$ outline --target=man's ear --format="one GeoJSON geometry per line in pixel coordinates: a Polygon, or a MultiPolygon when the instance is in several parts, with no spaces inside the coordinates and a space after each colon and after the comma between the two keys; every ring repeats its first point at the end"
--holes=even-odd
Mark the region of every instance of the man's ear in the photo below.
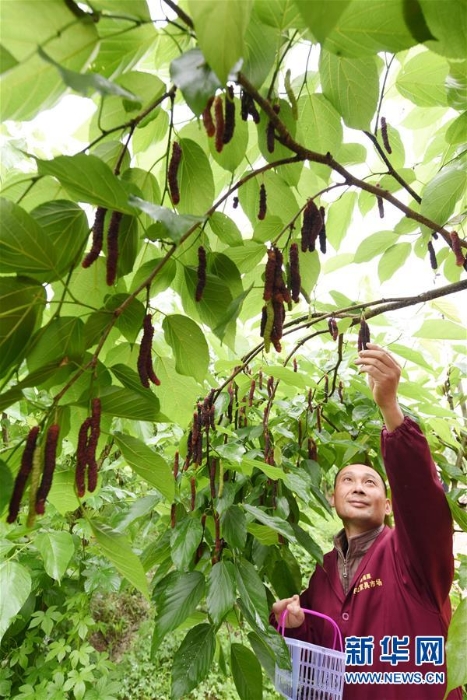
{"type": "Polygon", "coordinates": [[[387,516],[392,514],[392,504],[390,499],[386,499],[385,508],[385,515],[387,515],[387,516]]]}

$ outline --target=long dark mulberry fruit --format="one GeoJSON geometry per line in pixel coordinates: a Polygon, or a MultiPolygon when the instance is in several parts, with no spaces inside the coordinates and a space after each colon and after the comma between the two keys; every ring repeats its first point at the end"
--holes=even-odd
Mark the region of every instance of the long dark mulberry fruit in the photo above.
{"type": "Polygon", "coordinates": [[[336,320],[333,318],[329,318],[328,321],[328,326],[330,334],[332,337],[334,341],[336,341],[338,337],[339,334],[338,327],[336,320]]]}
{"type": "Polygon", "coordinates": [[[154,373],[152,361],[152,341],[154,333],[154,329],[152,325],[151,315],[147,314],[143,322],[143,336],[141,341],[137,363],[137,368],[141,383],[145,388],[149,388],[150,384],[148,383],[151,381],[156,385],[160,385],[160,381],[154,373]]]}
{"type": "Polygon", "coordinates": [[[224,141],[223,142],[225,125],[224,119],[223,106],[223,102],[221,96],[218,95],[214,101],[215,127],[216,127],[215,138],[215,145],[216,151],[220,153],[223,149],[224,141]]]}
{"type": "Polygon", "coordinates": [[[436,255],[432,241],[430,240],[427,245],[428,250],[430,258],[430,264],[432,269],[435,270],[438,268],[438,264],[437,260],[436,255]]]}
{"type": "Polygon", "coordinates": [[[274,288],[275,275],[276,263],[276,256],[275,249],[268,249],[267,253],[268,259],[266,264],[265,273],[265,281],[263,297],[265,301],[272,299],[274,288]]]}
{"type": "Polygon", "coordinates": [[[211,110],[214,100],[214,96],[211,96],[209,99],[205,108],[203,111],[202,116],[203,124],[206,131],[208,137],[213,137],[216,130],[212,115],[211,110]]]}
{"type": "Polygon", "coordinates": [[[100,435],[101,405],[101,400],[98,398],[94,398],[91,403],[91,410],[90,433],[87,445],[88,481],[88,491],[92,493],[97,488],[98,465],[96,457],[97,446],[100,435]]]}
{"type": "Polygon", "coordinates": [[[36,504],[35,509],[37,514],[44,514],[45,510],[45,503],[51,487],[56,464],[56,455],[60,426],[57,424],[53,424],[48,429],[46,436],[44,452],[44,464],[42,478],[36,497],[36,504]]]}
{"type": "Polygon", "coordinates": [[[296,303],[299,303],[301,284],[301,280],[299,266],[299,253],[297,244],[293,243],[290,247],[289,255],[290,271],[290,284],[292,300],[296,303]]]}
{"type": "Polygon", "coordinates": [[[206,252],[204,246],[199,246],[198,251],[197,283],[195,295],[195,301],[199,302],[201,301],[206,283],[206,252]]]}
{"type": "Polygon", "coordinates": [[[229,85],[227,88],[225,95],[225,116],[223,138],[223,145],[228,144],[231,140],[233,136],[235,127],[235,111],[234,92],[233,87],[229,85]]]}
{"type": "Polygon", "coordinates": [[[308,251],[313,252],[315,249],[315,242],[322,228],[323,224],[322,218],[320,212],[313,199],[310,199],[307,203],[303,212],[303,219],[301,233],[301,246],[302,252],[308,251]]]}
{"type": "Polygon", "coordinates": [[[75,482],[76,492],[79,498],[82,498],[85,494],[85,479],[88,456],[87,450],[88,440],[88,432],[91,426],[91,418],[89,417],[84,420],[80,428],[78,436],[77,453],[77,458],[75,472],[75,482]]]}
{"type": "Polygon", "coordinates": [[[367,345],[370,341],[370,330],[368,325],[364,318],[360,322],[360,326],[358,338],[358,351],[365,350],[367,349],[367,345]]]}
{"type": "Polygon", "coordinates": [[[264,220],[267,212],[267,195],[265,186],[266,185],[262,184],[260,186],[259,199],[258,220],[264,220]]]}
{"type": "Polygon", "coordinates": [[[88,268],[98,258],[102,250],[103,244],[103,237],[105,216],[107,212],[107,209],[102,207],[98,207],[95,214],[95,217],[92,229],[92,247],[85,257],[82,262],[82,268],[88,268]]]}
{"type": "Polygon", "coordinates": [[[464,265],[465,259],[464,254],[462,253],[459,236],[458,236],[457,232],[453,231],[450,235],[452,249],[455,255],[456,259],[456,265],[460,267],[464,265]]]}
{"type": "MultiPolygon", "coordinates": [[[[382,197],[378,195],[377,196],[377,202],[379,214],[380,218],[384,218],[384,201],[382,197]]],[[[380,186],[378,183],[376,186],[378,189],[380,186]]]]}
{"type": "Polygon", "coordinates": [[[385,117],[381,117],[381,133],[384,146],[387,152],[390,154],[392,153],[392,148],[391,148],[388,136],[388,132],[387,123],[385,117]]]}
{"type": "Polygon", "coordinates": [[[172,153],[168,170],[168,184],[171,198],[173,205],[177,205],[180,200],[180,194],[178,180],[178,172],[182,156],[182,150],[178,142],[174,141],[172,148],[172,153]]]}
{"type": "Polygon", "coordinates": [[[322,254],[326,254],[327,244],[326,228],[325,221],[325,210],[323,206],[320,206],[319,210],[322,220],[322,226],[319,232],[319,240],[320,250],[322,254]]]}
{"type": "Polygon", "coordinates": [[[107,285],[112,286],[115,282],[117,274],[117,269],[119,249],[118,241],[120,224],[123,214],[117,211],[113,211],[111,217],[107,234],[107,249],[106,272],[106,279],[107,285]]]}
{"type": "Polygon", "coordinates": [[[12,495],[10,499],[8,516],[7,517],[7,523],[13,523],[17,518],[22,498],[27,480],[31,472],[33,464],[33,458],[40,429],[39,426],[35,426],[29,431],[24,449],[22,455],[20,468],[17,474],[15,481],[12,495]]]}

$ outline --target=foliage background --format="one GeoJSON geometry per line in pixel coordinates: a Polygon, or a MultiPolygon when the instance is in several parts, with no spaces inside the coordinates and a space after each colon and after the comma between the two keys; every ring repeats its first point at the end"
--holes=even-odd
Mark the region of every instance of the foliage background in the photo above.
{"type": "MultiPolygon", "coordinates": [[[[326,502],[335,469],[350,460],[370,458],[378,466],[380,419],[364,381],[354,370],[358,328],[363,313],[375,341],[391,349],[403,366],[401,397],[405,410],[420,420],[441,473],[457,528],[467,530],[465,507],[465,268],[452,251],[454,229],[465,255],[466,7],[464,0],[316,0],[199,0],[150,6],[143,0],[10,0],[3,3],[1,47],[3,144],[0,258],[0,360],[2,425],[0,554],[2,662],[0,692],[4,697],[99,699],[158,693],[149,682],[129,689],[123,685],[121,658],[142,617],[140,652],[132,651],[143,676],[152,675],[164,649],[172,659],[170,696],[262,698],[270,696],[275,660],[288,663],[282,640],[266,626],[272,599],[299,591],[335,528],[326,502]],[[281,353],[265,350],[260,328],[267,249],[274,245],[288,258],[291,243],[300,242],[303,209],[310,197],[326,211],[327,251],[300,252],[301,297],[286,313],[281,353]],[[8,506],[29,428],[41,426],[36,462],[42,464],[45,431],[53,424],[61,426],[58,459],[44,517],[34,517],[35,487],[29,482],[19,519],[7,525],[8,506]],[[96,396],[102,404],[98,489],[80,499],[74,487],[78,433],[96,396]],[[89,270],[81,267],[97,207],[122,214],[116,282],[106,285],[107,248],[89,270]],[[227,82],[233,89],[236,121],[232,140],[219,153],[199,119],[210,96],[221,95],[225,107],[227,82]],[[140,384],[137,368],[145,314],[150,314],[155,330],[151,355],[161,385],[148,390],[140,384]],[[191,429],[203,404],[214,409],[214,426],[203,428],[201,460],[188,460],[191,429]],[[174,139],[181,145],[180,202],[172,206],[167,175],[174,139]],[[199,245],[207,252],[207,277],[202,301],[195,303],[199,245]],[[259,124],[241,119],[241,90],[250,92],[260,115],[259,124]],[[64,139],[52,126],[57,115],[73,124],[64,139]],[[261,184],[268,194],[266,218],[257,219],[261,184]],[[381,117],[388,118],[389,154],[381,134],[381,117]],[[274,151],[267,149],[267,123],[274,129],[274,151]],[[327,331],[330,317],[339,325],[336,342],[327,331]],[[205,691],[198,687],[216,664],[205,691]],[[380,218],[377,196],[384,201],[384,219],[380,218]],[[235,692],[223,676],[232,672],[235,692]]],[[[466,631],[465,558],[461,557],[453,597],[457,610],[448,641],[449,686],[454,687],[467,680],[462,638],[466,631]]]]}

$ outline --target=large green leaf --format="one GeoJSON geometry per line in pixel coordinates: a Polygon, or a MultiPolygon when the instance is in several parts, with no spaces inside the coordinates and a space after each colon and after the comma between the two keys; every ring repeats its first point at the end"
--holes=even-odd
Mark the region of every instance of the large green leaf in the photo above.
{"type": "Polygon", "coordinates": [[[337,24],[341,16],[352,0],[335,0],[331,3],[327,0],[314,0],[314,2],[309,2],[309,0],[295,0],[295,3],[298,7],[308,27],[319,42],[323,43],[329,34],[337,24]]]}
{"type": "Polygon", "coordinates": [[[433,0],[419,0],[426,22],[434,37],[436,37],[436,41],[427,41],[426,46],[431,50],[452,58],[464,59],[467,45],[466,8],[464,0],[449,0],[449,2],[433,2],[433,0]]]}
{"type": "Polygon", "coordinates": [[[354,263],[362,263],[370,260],[379,255],[392,246],[395,240],[394,232],[390,231],[380,231],[366,237],[357,248],[354,258],[354,263]]]}
{"type": "Polygon", "coordinates": [[[222,560],[214,565],[211,570],[208,577],[207,607],[209,614],[216,625],[220,624],[227,613],[232,609],[235,602],[235,570],[232,562],[222,560]]]}
{"type": "Polygon", "coordinates": [[[348,232],[353,213],[354,208],[357,201],[357,196],[356,192],[346,192],[335,202],[328,208],[327,220],[326,224],[327,238],[335,250],[339,250],[342,241],[348,232]]]}
{"type": "Polygon", "coordinates": [[[21,360],[24,354],[27,343],[31,337],[38,321],[41,317],[46,301],[46,292],[44,287],[30,279],[10,277],[0,277],[0,376],[3,376],[12,364],[21,360]]]}
{"type": "Polygon", "coordinates": [[[153,240],[157,240],[169,237],[174,243],[178,243],[183,236],[192,228],[204,221],[204,217],[185,215],[178,215],[168,208],[153,204],[133,195],[129,199],[130,203],[136,208],[144,212],[161,225],[153,232],[158,234],[152,235],[151,228],[147,233],[147,237],[153,240]]]}
{"type": "Polygon", "coordinates": [[[244,513],[239,505],[232,505],[222,514],[221,519],[222,536],[225,540],[232,548],[236,548],[240,551],[242,551],[245,545],[247,535],[245,514],[244,513]]]}
{"type": "Polygon", "coordinates": [[[172,61],[170,68],[171,77],[173,81],[181,90],[188,106],[189,106],[196,116],[200,116],[206,106],[209,99],[221,85],[217,76],[206,63],[205,59],[202,53],[199,49],[192,49],[172,61]]]}
{"type": "Polygon", "coordinates": [[[240,559],[235,570],[237,586],[238,591],[243,604],[251,616],[256,620],[257,626],[264,630],[267,626],[269,614],[269,609],[266,597],[266,591],[261,579],[252,563],[244,559],[240,559]]]}
{"type": "MultiPolygon", "coordinates": [[[[340,55],[351,57],[358,57],[385,51],[396,53],[410,47],[417,43],[407,26],[404,17],[402,0],[353,0],[347,6],[334,24],[332,31],[328,33],[324,45],[326,49],[340,55]]],[[[323,3],[328,7],[330,3],[323,3]]],[[[310,26],[312,32],[314,27],[310,26]]]]}
{"type": "Polygon", "coordinates": [[[300,98],[298,102],[300,128],[298,137],[300,142],[305,143],[307,147],[315,151],[322,153],[330,152],[336,158],[343,140],[343,132],[340,114],[336,110],[329,100],[322,94],[313,94],[309,96],[300,98]]]}
{"type": "Polygon", "coordinates": [[[207,62],[217,75],[223,86],[226,82],[229,74],[237,62],[244,54],[244,36],[249,20],[253,4],[252,0],[229,0],[229,2],[218,2],[218,0],[189,0],[188,4],[194,23],[199,45],[207,62]]]}
{"type": "Polygon", "coordinates": [[[178,171],[178,181],[180,192],[180,201],[176,208],[183,214],[202,215],[211,207],[214,199],[214,180],[209,160],[200,146],[190,139],[180,139],[180,146],[183,153],[178,171]]]}
{"type": "Polygon", "coordinates": [[[79,318],[62,316],[54,319],[36,334],[31,351],[27,355],[28,370],[32,372],[55,362],[56,366],[65,364],[69,362],[80,362],[85,352],[84,341],[84,322],[79,318]]]}
{"type": "Polygon", "coordinates": [[[205,580],[203,575],[199,570],[186,573],[172,572],[157,584],[154,593],[154,598],[157,608],[157,612],[152,641],[152,654],[155,654],[166,634],[175,629],[190,615],[194,612],[205,591],[205,580]]]}
{"type": "Polygon", "coordinates": [[[203,536],[203,527],[198,519],[188,516],[177,523],[172,531],[170,544],[171,546],[171,556],[176,568],[183,571],[188,568],[201,541],[203,536]]]}
{"type": "Polygon", "coordinates": [[[75,549],[73,537],[70,533],[63,531],[51,531],[46,533],[40,533],[36,538],[34,543],[41,555],[44,562],[44,567],[47,574],[56,581],[60,582],[65,573],[75,549]]]}
{"type": "MultiPolygon", "coordinates": [[[[146,0],[118,0],[118,9],[119,13],[128,17],[135,17],[144,20],[150,20],[151,16],[146,0]]],[[[115,0],[93,0],[92,7],[97,10],[103,10],[113,14],[116,8],[115,4],[115,0]]]]}
{"type": "Polygon", "coordinates": [[[171,696],[172,700],[178,700],[187,694],[207,677],[212,667],[216,645],[216,637],[213,627],[208,624],[201,624],[192,628],[187,634],[180,646],[174,658],[172,669],[172,677],[171,696]]]}
{"type": "Polygon", "coordinates": [[[401,242],[390,246],[383,254],[379,262],[378,269],[378,275],[381,282],[383,282],[391,278],[396,271],[401,268],[409,256],[412,249],[412,244],[405,242],[401,242]]]}
{"type": "Polygon", "coordinates": [[[145,421],[156,421],[160,419],[159,402],[154,393],[149,388],[143,396],[140,392],[132,391],[126,388],[122,388],[111,386],[103,389],[100,395],[101,400],[102,412],[113,416],[145,421]]]}
{"type": "Polygon", "coordinates": [[[2,3],[2,43],[19,63],[4,75],[2,87],[2,119],[30,120],[40,111],[51,107],[66,89],[66,85],[53,65],[42,60],[37,51],[37,46],[44,46],[51,57],[65,68],[74,71],[79,71],[84,68],[94,52],[98,39],[96,27],[92,22],[79,22],[62,0],[50,0],[46,3],[39,3],[34,0],[18,0],[2,3]]]}
{"type": "Polygon", "coordinates": [[[128,203],[130,190],[127,185],[114,175],[110,167],[99,158],[93,155],[78,154],[73,156],[59,156],[51,160],[37,160],[38,171],[40,175],[50,175],[57,178],[70,195],[79,201],[86,202],[124,213],[134,214],[134,210],[128,203]]]}
{"type": "Polygon", "coordinates": [[[379,79],[377,61],[376,57],[366,57],[358,59],[352,59],[341,57],[324,50],[320,53],[320,62],[319,67],[323,92],[325,96],[342,116],[346,126],[356,129],[368,130],[377,107],[379,95],[379,79]]]}
{"type": "MultiPolygon", "coordinates": [[[[244,40],[244,62],[242,66],[242,72],[255,87],[259,89],[267,78],[275,60],[275,47],[280,35],[277,29],[271,27],[258,20],[257,15],[253,13],[246,32],[244,40]]],[[[260,0],[266,5],[270,6],[269,0],[260,0]]]]}
{"type": "Polygon", "coordinates": [[[7,199],[0,198],[0,215],[2,223],[0,234],[0,273],[5,273],[31,276],[44,282],[44,277],[51,281],[57,278],[57,252],[47,234],[40,226],[34,218],[20,207],[7,199]]]}
{"type": "Polygon", "coordinates": [[[445,83],[449,70],[449,64],[444,58],[425,50],[404,63],[396,81],[396,87],[401,94],[415,104],[424,107],[430,107],[440,105],[447,106],[447,100],[445,83]]]}
{"type": "Polygon", "coordinates": [[[237,691],[241,700],[262,700],[263,696],[262,687],[262,677],[261,666],[253,652],[244,645],[237,643],[231,643],[231,664],[232,674],[237,691]]]}
{"type": "Polygon", "coordinates": [[[209,352],[207,343],[204,335],[200,328],[196,323],[186,316],[178,314],[172,314],[164,317],[162,325],[166,341],[172,349],[175,357],[176,363],[175,367],[177,372],[182,375],[193,376],[197,381],[201,382],[205,379],[208,368],[209,360],[209,352]]]}
{"type": "Polygon", "coordinates": [[[464,652],[467,646],[467,599],[460,600],[460,602],[453,616],[449,627],[446,645],[447,673],[447,682],[446,695],[453,689],[459,686],[463,686],[467,681],[467,660],[464,652]]]}
{"type": "Polygon", "coordinates": [[[161,412],[168,420],[180,425],[185,425],[193,415],[193,406],[199,395],[199,385],[192,377],[182,376],[175,371],[175,362],[170,358],[162,357],[157,360],[155,367],[156,373],[162,384],[157,389],[161,412]]]}
{"type": "Polygon", "coordinates": [[[100,549],[105,556],[128,581],[147,598],[149,598],[149,593],[148,586],[144,570],[140,560],[132,550],[129,542],[123,534],[111,528],[104,523],[91,520],[90,522],[92,530],[100,549]]]}
{"type": "Polygon", "coordinates": [[[292,527],[289,523],[281,518],[267,514],[265,511],[255,506],[252,506],[248,504],[244,504],[244,509],[249,513],[254,516],[255,519],[282,535],[288,539],[294,541],[295,537],[292,527]]]}
{"type": "Polygon", "coordinates": [[[174,482],[171,470],[161,455],[158,454],[139,439],[129,435],[125,435],[121,433],[115,433],[114,436],[115,441],[121,450],[124,458],[135,472],[158,490],[170,503],[174,497],[174,482]]]}
{"type": "MultiPolygon", "coordinates": [[[[297,6],[299,3],[295,0],[256,0],[254,10],[263,23],[279,29],[282,31],[290,27],[299,28],[303,28],[305,24],[301,17],[297,6]]],[[[348,2],[351,0],[342,0],[348,2]]]]}
{"type": "Polygon", "coordinates": [[[465,341],[466,337],[466,328],[449,320],[443,319],[438,320],[425,320],[422,324],[418,331],[414,332],[412,335],[416,337],[432,339],[449,340],[458,340],[465,341]]]}
{"type": "MultiPolygon", "coordinates": [[[[31,211],[31,215],[37,222],[52,244],[56,256],[55,263],[57,277],[68,271],[71,265],[76,264],[77,258],[82,251],[89,232],[89,225],[85,214],[81,207],[75,203],[68,200],[54,200],[40,205],[31,211]]],[[[52,281],[52,277],[49,273],[46,281],[52,281]]]]}
{"type": "Polygon", "coordinates": [[[30,594],[32,584],[30,575],[27,569],[23,565],[10,560],[0,563],[0,588],[1,592],[0,601],[0,640],[2,639],[6,631],[18,613],[30,594]]]}
{"type": "Polygon", "coordinates": [[[463,169],[456,169],[447,167],[439,172],[424,188],[421,209],[423,215],[439,224],[444,225],[453,212],[457,202],[463,195],[467,186],[467,172],[463,169]]]}
{"type": "Polygon", "coordinates": [[[118,312],[117,319],[115,325],[130,343],[134,343],[138,335],[142,328],[143,322],[145,315],[145,308],[141,301],[137,299],[132,299],[128,304],[129,295],[125,294],[115,294],[108,298],[105,307],[106,311],[114,312],[126,302],[123,312],[118,312]]]}

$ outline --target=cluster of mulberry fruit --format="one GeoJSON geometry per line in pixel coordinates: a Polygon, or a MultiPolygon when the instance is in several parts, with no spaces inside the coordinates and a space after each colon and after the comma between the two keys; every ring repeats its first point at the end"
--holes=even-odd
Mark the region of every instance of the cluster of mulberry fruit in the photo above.
{"type": "Polygon", "coordinates": [[[315,249],[316,240],[320,237],[322,247],[326,239],[324,218],[323,220],[324,209],[319,210],[312,198],[307,203],[303,212],[303,219],[301,233],[301,248],[302,252],[313,252],[315,249]]]}
{"type": "MultiPolygon", "coordinates": [[[[120,211],[112,211],[107,234],[106,282],[111,287],[115,282],[117,274],[117,270],[119,250],[119,234],[120,226],[123,215],[120,211]]],[[[94,222],[92,229],[92,243],[90,251],[88,252],[82,262],[82,268],[89,268],[98,258],[102,251],[104,238],[104,225],[107,209],[99,206],[96,211],[94,222]]]]}
{"type": "Polygon", "coordinates": [[[85,419],[80,428],[78,437],[77,458],[75,474],[75,483],[77,495],[81,498],[85,495],[86,485],[85,481],[87,472],[88,491],[92,493],[97,488],[98,465],[96,454],[97,446],[100,434],[101,406],[101,402],[99,398],[94,398],[91,403],[91,416],[85,419]]]}

